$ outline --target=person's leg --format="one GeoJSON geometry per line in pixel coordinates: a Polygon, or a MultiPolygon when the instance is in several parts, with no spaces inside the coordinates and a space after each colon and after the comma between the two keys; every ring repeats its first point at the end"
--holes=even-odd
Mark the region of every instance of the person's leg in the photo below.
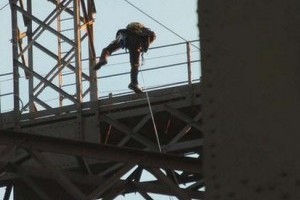
{"type": "Polygon", "coordinates": [[[133,90],[137,93],[141,93],[142,91],[142,90],[138,85],[138,75],[140,63],[139,58],[140,60],[140,50],[138,49],[130,49],[129,51],[130,57],[131,71],[130,75],[131,81],[128,87],[128,88],[133,90]]]}
{"type": "Polygon", "coordinates": [[[114,52],[121,48],[119,40],[114,40],[113,42],[112,40],[112,44],[111,42],[107,47],[103,49],[98,63],[94,66],[94,70],[97,70],[101,68],[102,66],[107,64],[107,58],[114,52]]]}

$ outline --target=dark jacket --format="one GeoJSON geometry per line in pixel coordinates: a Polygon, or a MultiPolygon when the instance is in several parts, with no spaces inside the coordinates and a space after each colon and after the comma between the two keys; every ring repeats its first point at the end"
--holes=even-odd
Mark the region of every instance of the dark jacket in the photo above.
{"type": "Polygon", "coordinates": [[[130,50],[133,49],[135,49],[142,48],[142,52],[147,52],[148,49],[150,44],[156,39],[156,34],[148,28],[144,27],[141,31],[140,33],[137,33],[127,29],[119,29],[116,35],[116,37],[117,39],[120,34],[123,36],[124,40],[125,41],[121,41],[124,43],[124,47],[130,50]]]}

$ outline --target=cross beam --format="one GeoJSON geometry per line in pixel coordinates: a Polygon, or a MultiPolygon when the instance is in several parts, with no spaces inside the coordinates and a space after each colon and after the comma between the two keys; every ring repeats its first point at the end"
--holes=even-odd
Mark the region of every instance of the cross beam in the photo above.
{"type": "Polygon", "coordinates": [[[197,173],[202,172],[202,161],[199,159],[167,154],[142,150],[126,148],[85,142],[44,136],[34,135],[18,132],[3,130],[0,133],[0,145],[6,145],[4,146],[15,144],[19,147],[35,151],[39,151],[69,155],[76,156],[81,156],[89,158],[122,162],[130,164],[136,164],[149,167],[169,169],[179,170],[197,173]]]}

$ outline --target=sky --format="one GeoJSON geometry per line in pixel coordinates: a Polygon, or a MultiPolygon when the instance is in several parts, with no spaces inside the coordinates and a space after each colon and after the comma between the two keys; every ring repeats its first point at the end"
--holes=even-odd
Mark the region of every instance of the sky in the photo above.
{"type": "MultiPolygon", "coordinates": [[[[151,46],[154,47],[199,39],[199,35],[196,9],[197,11],[197,0],[127,0],[147,14],[142,13],[124,0],[95,0],[96,8],[94,34],[95,32],[95,47],[97,56],[99,56],[102,49],[106,46],[113,40],[118,29],[125,28],[128,23],[135,21],[141,22],[156,33],[157,38],[151,46]]],[[[11,27],[10,10],[9,6],[4,7],[8,2],[8,0],[0,0],[0,28],[0,50],[1,54],[0,81],[0,95],[12,92],[12,84],[11,77],[6,76],[2,77],[1,74],[12,72],[11,27]]],[[[167,65],[175,62],[175,59],[186,59],[185,50],[185,44],[177,47],[163,50],[150,50],[145,55],[145,63],[141,68],[146,69],[155,66],[167,65]],[[179,55],[175,57],[171,55],[179,55]]],[[[182,71],[173,68],[172,71],[146,72],[140,73],[139,79],[144,88],[148,88],[166,84],[170,81],[182,81],[182,71]]],[[[117,94],[120,90],[122,92],[127,90],[128,80],[129,74],[120,77],[109,79],[100,78],[98,83],[99,91],[99,95],[117,94]]],[[[98,77],[120,72],[128,72],[130,68],[128,63],[128,54],[121,58],[109,57],[109,64],[97,72],[98,77]]],[[[46,5],[50,4],[45,0],[32,0],[34,7],[37,11],[37,15],[46,17],[49,12],[46,5]]],[[[0,97],[0,104],[1,112],[6,112],[12,109],[11,96],[0,97]]],[[[192,59],[199,59],[199,49],[192,47],[192,59]]],[[[48,62],[47,58],[42,58],[34,62],[38,66],[48,62]]],[[[196,65],[195,69],[194,78],[200,78],[200,67],[196,65]]],[[[52,41],[49,37],[42,40],[51,48],[52,41]]],[[[127,196],[116,198],[119,200],[132,198],[127,196]]],[[[177,199],[168,197],[160,197],[154,199],[177,199]]],[[[133,199],[143,199],[135,195],[133,199]]],[[[20,97],[26,101],[26,95],[20,97]]],[[[124,49],[117,53],[125,53],[124,49]]],[[[22,78],[25,74],[20,74],[22,78]]],[[[198,43],[194,44],[199,47],[198,43]]],[[[46,99],[50,97],[46,95],[46,99]]],[[[82,67],[87,68],[87,66],[82,67]]]]}

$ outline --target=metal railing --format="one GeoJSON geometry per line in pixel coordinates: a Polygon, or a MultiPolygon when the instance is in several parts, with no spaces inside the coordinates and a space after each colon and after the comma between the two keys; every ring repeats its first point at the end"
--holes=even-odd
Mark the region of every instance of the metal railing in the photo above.
{"type": "MultiPolygon", "coordinates": [[[[200,81],[200,70],[201,66],[200,59],[200,55],[199,40],[193,40],[193,41],[171,44],[149,48],[149,53],[143,56],[145,57],[144,63],[141,67],[139,75],[139,82],[146,91],[159,89],[186,84],[192,84],[200,81]],[[148,79],[145,84],[144,79],[148,79]]],[[[128,57],[129,57],[128,52],[118,53],[112,55],[109,59],[109,64],[100,69],[98,78],[99,82],[99,86],[100,98],[105,98],[109,96],[117,96],[127,94],[133,92],[127,89],[127,85],[129,81],[130,71],[130,65],[128,57]],[[113,77],[117,82],[111,82],[113,77]],[[113,84],[114,88],[108,83],[113,84]]]]}
{"type": "MultiPolygon", "coordinates": [[[[159,46],[149,48],[148,52],[144,56],[145,58],[141,67],[139,75],[139,81],[144,90],[148,91],[189,84],[200,82],[200,78],[201,74],[200,70],[201,66],[200,57],[200,49],[199,40],[195,40],[191,41],[159,46]]],[[[109,97],[120,96],[132,93],[127,87],[130,75],[129,53],[124,50],[124,52],[113,54],[109,59],[109,63],[98,71],[98,91],[100,99],[104,99],[109,97]]],[[[12,111],[13,109],[13,76],[12,72],[0,74],[0,113],[12,111]]],[[[55,101],[60,97],[56,96],[43,101],[55,101]]],[[[76,83],[62,85],[65,87],[74,86],[76,83]]],[[[65,72],[62,76],[67,76],[73,72],[65,72]]],[[[83,64],[88,61],[88,59],[82,59],[83,64]]],[[[20,94],[19,100],[22,101],[22,94],[20,94]]],[[[88,71],[89,67],[82,69],[88,71]]],[[[25,76],[21,76],[20,79],[25,78],[25,76]]],[[[84,83],[89,84],[85,80],[84,83]]]]}

